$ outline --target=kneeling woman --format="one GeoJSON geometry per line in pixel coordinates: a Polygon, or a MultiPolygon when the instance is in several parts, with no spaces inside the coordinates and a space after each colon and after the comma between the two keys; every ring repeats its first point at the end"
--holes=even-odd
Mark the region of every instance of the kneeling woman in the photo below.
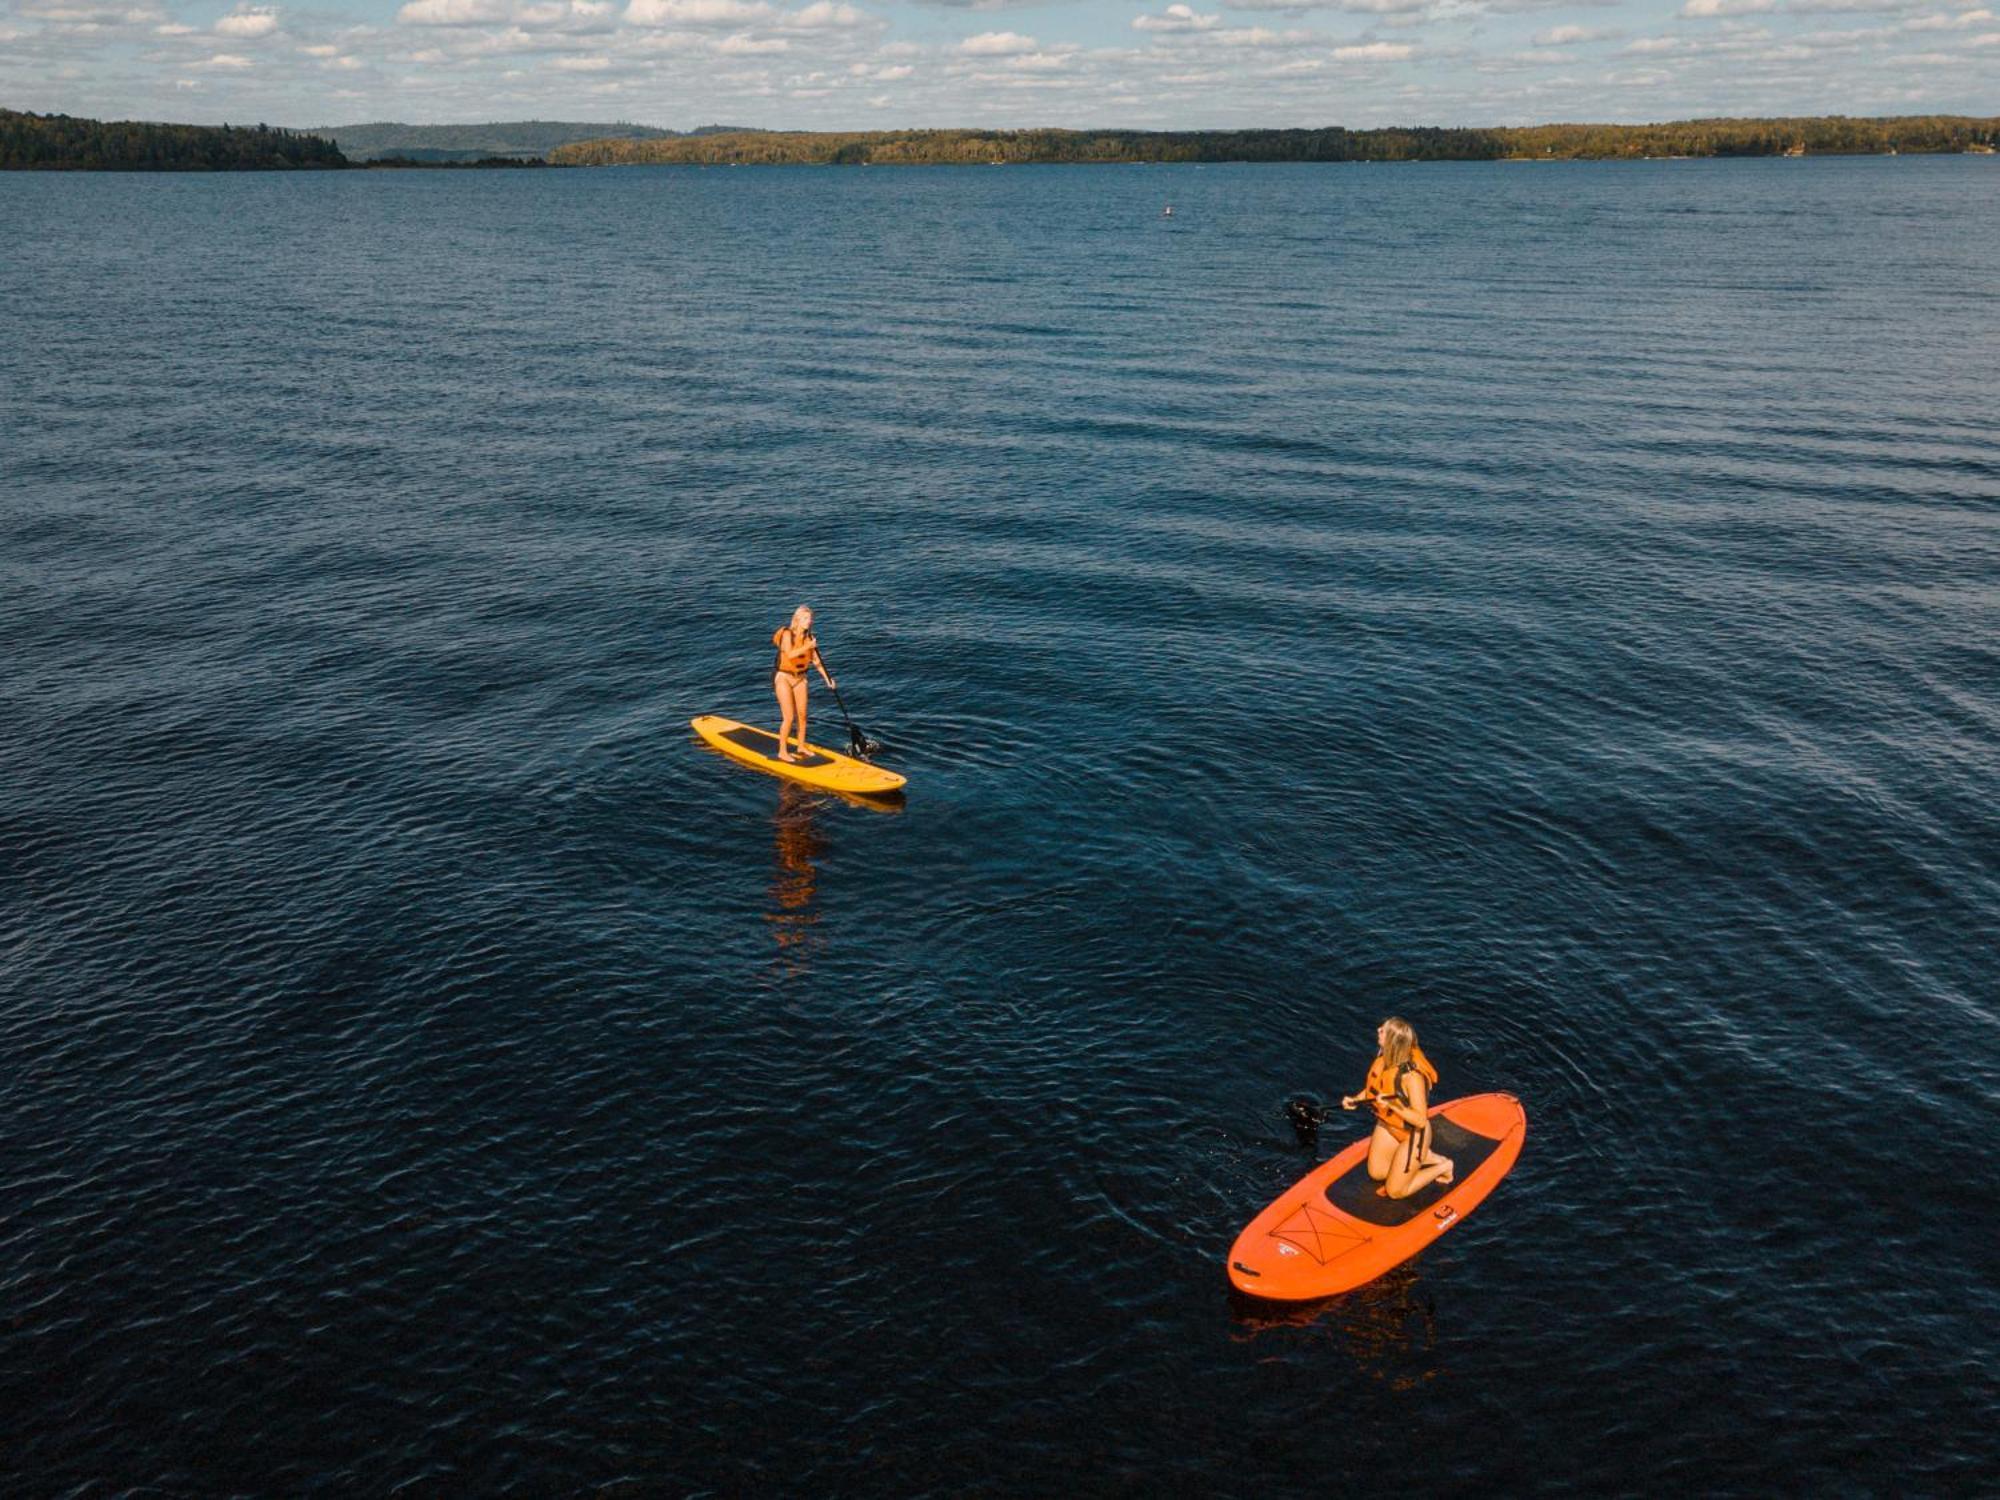
{"type": "Polygon", "coordinates": [[[1378,1192],[1392,1199],[1406,1198],[1432,1183],[1449,1184],[1453,1179],[1454,1162],[1432,1150],[1427,1091],[1437,1082],[1438,1073],[1417,1044],[1413,1028],[1403,1019],[1390,1017],[1377,1030],[1378,1054],[1369,1070],[1362,1093],[1342,1098],[1342,1109],[1351,1110],[1365,1102],[1372,1106],[1377,1121],[1369,1145],[1367,1166],[1370,1177],[1382,1185],[1378,1192]]]}
{"type": "Polygon", "coordinates": [[[812,631],[813,613],[803,604],[796,609],[789,625],[774,632],[773,643],[777,651],[773,683],[782,718],[778,739],[778,760],[795,763],[806,757],[808,670],[816,668],[831,691],[836,684],[826,671],[812,631]],[[786,741],[795,734],[798,755],[786,749],[786,741]]]}

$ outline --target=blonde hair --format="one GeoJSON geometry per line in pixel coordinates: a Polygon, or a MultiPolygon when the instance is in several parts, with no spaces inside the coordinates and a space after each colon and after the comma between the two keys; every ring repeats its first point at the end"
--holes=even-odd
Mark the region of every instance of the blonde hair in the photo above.
{"type": "Polygon", "coordinates": [[[792,614],[789,628],[796,630],[804,628],[801,623],[801,616],[804,616],[809,624],[812,612],[808,605],[800,604],[792,614]]]}
{"type": "Polygon", "coordinates": [[[1416,1037],[1413,1027],[1403,1018],[1391,1016],[1382,1023],[1381,1029],[1385,1034],[1382,1046],[1382,1057],[1391,1067],[1398,1068],[1409,1061],[1416,1044],[1416,1037]]]}

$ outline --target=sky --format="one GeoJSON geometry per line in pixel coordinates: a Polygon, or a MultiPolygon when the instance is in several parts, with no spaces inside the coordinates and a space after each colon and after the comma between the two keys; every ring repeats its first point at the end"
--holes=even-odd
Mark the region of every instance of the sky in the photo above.
{"type": "Polygon", "coordinates": [[[1264,126],[1654,121],[1707,115],[2000,113],[2000,0],[1153,0],[343,0],[266,4],[180,0],[0,0],[0,106],[95,117],[312,126],[382,120],[443,124],[526,118],[638,123],[680,129],[715,123],[802,129],[879,129],[917,126],[1206,128],[1264,126]]]}

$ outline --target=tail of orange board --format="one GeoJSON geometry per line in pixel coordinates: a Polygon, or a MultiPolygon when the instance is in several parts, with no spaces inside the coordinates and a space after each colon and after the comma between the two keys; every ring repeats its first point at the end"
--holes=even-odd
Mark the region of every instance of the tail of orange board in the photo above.
{"type": "Polygon", "coordinates": [[[1525,1109],[1511,1094],[1493,1093],[1463,1097],[1432,1107],[1433,1149],[1454,1160],[1454,1181],[1448,1186],[1433,1185],[1401,1201],[1380,1197],[1366,1170],[1368,1137],[1357,1140],[1299,1180],[1252,1221],[1237,1238],[1229,1254],[1228,1275],[1233,1286],[1250,1295],[1278,1301],[1303,1301],[1335,1295],[1362,1286],[1416,1255],[1465,1218],[1507,1174],[1520,1154],[1526,1131],[1525,1109]]]}

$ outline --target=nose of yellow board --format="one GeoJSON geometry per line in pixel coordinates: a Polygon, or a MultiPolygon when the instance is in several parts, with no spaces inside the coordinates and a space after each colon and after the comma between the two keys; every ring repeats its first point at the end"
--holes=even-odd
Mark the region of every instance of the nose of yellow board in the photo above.
{"type": "Polygon", "coordinates": [[[905,776],[809,743],[804,756],[791,762],[779,759],[777,737],[773,732],[717,715],[702,715],[691,720],[691,726],[706,744],[733,759],[780,777],[850,795],[881,796],[900,791],[906,784],[905,776]]]}

